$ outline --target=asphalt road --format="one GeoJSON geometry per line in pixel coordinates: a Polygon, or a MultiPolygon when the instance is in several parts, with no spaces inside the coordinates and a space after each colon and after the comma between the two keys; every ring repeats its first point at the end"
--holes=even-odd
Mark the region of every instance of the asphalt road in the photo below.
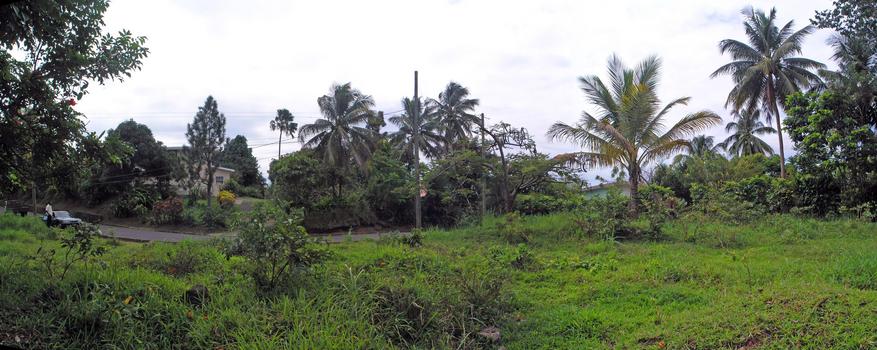
{"type": "MultiPolygon", "coordinates": [[[[147,228],[139,228],[108,225],[101,225],[101,230],[104,236],[110,237],[114,236],[119,239],[131,241],[147,242],[151,241],[170,242],[178,242],[186,240],[205,240],[215,238],[231,237],[235,234],[228,232],[202,235],[158,231],[147,228]]],[[[383,236],[391,235],[388,233],[370,233],[368,234],[352,234],[312,235],[313,237],[325,239],[331,243],[335,243],[344,242],[348,240],[359,241],[369,239],[375,240],[383,236]]],[[[400,233],[403,235],[409,234],[407,233],[400,233]]]]}
{"type": "Polygon", "coordinates": [[[157,231],[145,228],[137,228],[106,225],[101,225],[101,231],[104,236],[110,237],[114,236],[119,239],[125,240],[146,242],[150,241],[173,242],[178,242],[186,240],[205,240],[213,237],[206,235],[199,235],[157,231]]]}

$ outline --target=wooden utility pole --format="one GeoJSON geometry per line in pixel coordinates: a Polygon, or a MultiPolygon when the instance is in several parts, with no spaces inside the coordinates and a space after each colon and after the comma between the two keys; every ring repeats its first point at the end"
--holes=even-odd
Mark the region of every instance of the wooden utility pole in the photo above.
{"type": "Polygon", "coordinates": [[[415,228],[422,228],[421,203],[421,195],[422,187],[420,171],[419,146],[420,116],[418,90],[418,72],[414,71],[414,117],[413,143],[415,160],[415,172],[417,187],[415,193],[415,228]]]}
{"type": "MultiPolygon", "coordinates": [[[[482,165],[481,178],[481,217],[483,218],[486,214],[486,190],[487,186],[486,173],[486,167],[482,165]]],[[[481,150],[482,162],[486,162],[485,141],[485,120],[484,113],[481,113],[481,150]]]]}

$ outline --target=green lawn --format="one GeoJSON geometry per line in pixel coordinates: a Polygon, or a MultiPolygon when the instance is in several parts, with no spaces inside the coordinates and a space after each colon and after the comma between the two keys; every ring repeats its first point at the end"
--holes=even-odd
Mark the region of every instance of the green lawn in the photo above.
{"type": "Polygon", "coordinates": [[[222,348],[227,349],[314,348],[377,349],[393,347],[438,348],[577,349],[613,348],[622,349],[700,349],[877,348],[877,225],[852,221],[824,221],[772,215],[752,224],[737,226],[681,218],[666,225],[663,240],[611,242],[579,237],[570,214],[523,218],[523,226],[534,240],[525,245],[506,244],[494,218],[475,228],[425,231],[422,247],[412,247],[398,239],[331,245],[333,256],[324,266],[298,273],[280,291],[259,293],[248,273],[248,262],[238,257],[227,259],[210,243],[108,245],[109,252],[87,265],[77,264],[64,279],[50,279],[38,262],[25,260],[41,246],[59,248],[53,233],[36,224],[0,216],[0,307],[0,344],[40,348],[222,348]],[[211,299],[202,307],[192,307],[182,298],[186,290],[195,283],[207,286],[211,299]],[[502,339],[499,345],[475,334],[491,324],[500,328],[502,339]]]}

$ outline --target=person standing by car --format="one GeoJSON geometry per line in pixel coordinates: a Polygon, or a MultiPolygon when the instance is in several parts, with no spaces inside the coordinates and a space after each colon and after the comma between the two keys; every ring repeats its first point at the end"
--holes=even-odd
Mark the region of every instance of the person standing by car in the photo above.
{"type": "Polygon", "coordinates": [[[46,222],[47,226],[52,226],[52,224],[54,220],[54,212],[52,206],[50,205],[52,204],[47,202],[45,209],[46,218],[46,222]]]}

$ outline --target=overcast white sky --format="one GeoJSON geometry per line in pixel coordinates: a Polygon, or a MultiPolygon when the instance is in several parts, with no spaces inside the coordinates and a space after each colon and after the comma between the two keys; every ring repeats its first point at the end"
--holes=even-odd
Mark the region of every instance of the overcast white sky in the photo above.
{"type": "MultiPolygon", "coordinates": [[[[674,0],[602,1],[567,0],[521,1],[497,0],[257,1],[113,0],[105,18],[108,30],[129,29],[136,35],[148,36],[149,56],[129,80],[95,87],[75,108],[88,115],[89,130],[102,131],[130,118],[149,126],[158,139],[171,147],[185,144],[185,128],[208,95],[213,95],[227,118],[227,136],[246,135],[251,146],[276,142],[278,135],[267,127],[279,107],[291,109],[300,125],[320,117],[316,101],[335,82],[347,82],[376,99],[378,109],[389,113],[401,109],[399,99],[413,94],[413,70],[420,70],[420,94],[433,98],[451,80],[468,87],[490,122],[504,121],[527,128],[535,137],[540,151],[554,154],[577,149],[572,145],[548,142],[544,134],[553,121],[575,122],[586,105],[578,84],[578,76],[593,74],[605,75],[607,57],[616,52],[631,66],[652,53],[665,60],[659,96],[665,101],[684,96],[694,97],[690,106],[676,109],[672,120],[699,109],[711,109],[729,121],[729,113],[722,107],[731,85],[729,77],[710,79],[709,74],[730,58],[720,56],[716,45],[722,38],[744,39],[740,10],[749,5],[764,9],[776,6],[781,24],[794,19],[797,29],[809,23],[815,11],[831,7],[831,0],[731,1],[674,0]]],[[[824,42],[831,33],[822,29],[807,39],[803,55],[830,64],[831,49],[824,42]]],[[[276,144],[253,149],[264,174],[277,151],[276,144]]],[[[717,127],[707,133],[723,139],[723,127],[717,127]]],[[[284,144],[284,153],[298,149],[298,144],[284,144]]],[[[589,176],[608,173],[605,169],[592,171],[589,176]]],[[[776,146],[776,136],[768,136],[767,141],[776,146]]]]}

